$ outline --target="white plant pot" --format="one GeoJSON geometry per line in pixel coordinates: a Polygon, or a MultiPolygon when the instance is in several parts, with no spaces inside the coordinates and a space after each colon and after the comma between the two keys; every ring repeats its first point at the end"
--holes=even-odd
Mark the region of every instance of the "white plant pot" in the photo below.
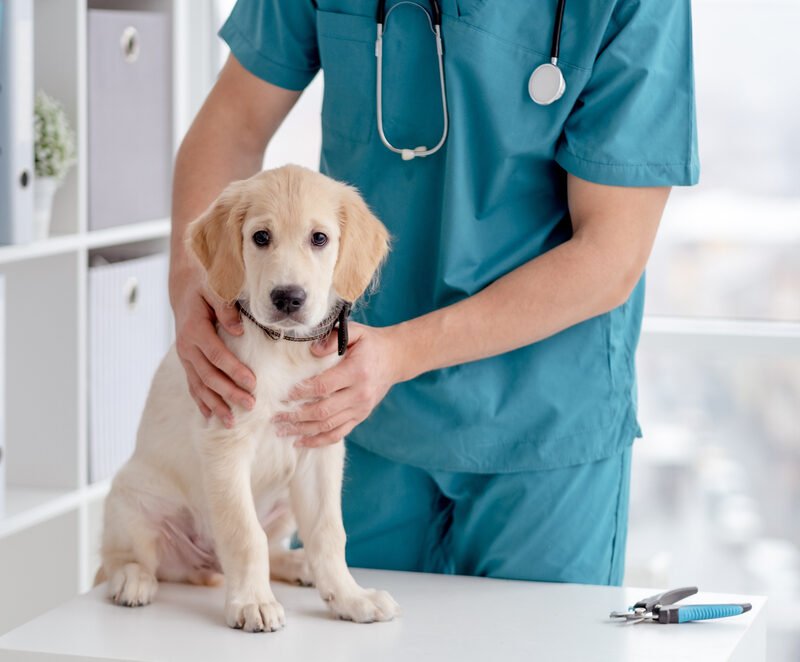
{"type": "Polygon", "coordinates": [[[46,239],[49,235],[54,196],[61,184],[59,180],[53,177],[35,177],[33,189],[34,197],[34,216],[33,239],[37,241],[46,239]]]}

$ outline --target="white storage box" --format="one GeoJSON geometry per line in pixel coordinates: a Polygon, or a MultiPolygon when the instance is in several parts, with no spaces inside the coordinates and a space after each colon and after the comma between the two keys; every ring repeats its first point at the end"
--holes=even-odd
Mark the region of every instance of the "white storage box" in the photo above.
{"type": "Polygon", "coordinates": [[[4,276],[0,273],[0,517],[4,516],[5,508],[6,482],[5,477],[6,456],[5,451],[6,418],[5,415],[5,376],[7,363],[5,356],[6,352],[5,335],[5,281],[4,276]]]}
{"type": "Polygon", "coordinates": [[[88,13],[88,68],[89,230],[169,217],[172,155],[172,112],[171,89],[172,48],[169,15],[161,12],[90,9],[88,13]]]}
{"type": "Polygon", "coordinates": [[[134,448],[137,428],[153,374],[168,348],[172,337],[172,322],[167,291],[168,257],[162,254],[89,267],[89,478],[92,483],[112,476],[131,454],[134,448]]]}

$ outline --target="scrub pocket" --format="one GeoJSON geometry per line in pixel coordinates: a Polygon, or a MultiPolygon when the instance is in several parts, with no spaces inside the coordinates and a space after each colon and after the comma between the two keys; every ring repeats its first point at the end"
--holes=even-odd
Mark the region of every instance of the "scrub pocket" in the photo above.
{"type": "Polygon", "coordinates": [[[369,143],[373,136],[375,123],[375,80],[376,59],[374,54],[375,30],[375,20],[365,16],[318,10],[317,15],[317,28],[320,59],[324,77],[324,94],[322,112],[322,126],[326,135],[333,135],[360,143],[369,143]]]}

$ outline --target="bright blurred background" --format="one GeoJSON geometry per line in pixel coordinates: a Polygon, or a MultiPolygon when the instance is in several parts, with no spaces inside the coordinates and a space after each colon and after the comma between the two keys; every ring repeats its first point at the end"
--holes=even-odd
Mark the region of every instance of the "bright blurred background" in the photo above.
{"type": "Polygon", "coordinates": [[[634,453],[633,489],[626,584],[665,586],[695,584],[714,590],[768,595],[768,651],[771,660],[800,660],[800,380],[800,77],[797,72],[800,64],[800,3],[795,0],[695,0],[693,4],[695,65],[702,181],[698,187],[673,191],[648,269],[647,320],[638,359],[641,420],[645,435],[634,453]]]}
{"type": "MultiPolygon", "coordinates": [[[[768,595],[768,659],[800,661],[800,360],[800,0],[694,0],[693,5],[697,100],[702,174],[700,186],[673,191],[648,270],[647,314],[638,358],[640,417],[645,436],[635,446],[626,585],[663,588],[695,584],[708,591],[768,595]]],[[[128,396],[116,402],[131,421],[116,421],[114,440],[89,414],[106,410],[99,395],[118,390],[118,380],[103,382],[102,375],[123,373],[142,404],[152,369],[142,357],[153,353],[156,361],[170,341],[171,325],[163,284],[167,269],[168,209],[103,229],[94,227],[89,202],[99,190],[91,158],[113,141],[92,140],[121,97],[132,90],[117,77],[104,88],[86,74],[95,42],[86,26],[104,10],[136,10],[164,29],[164,56],[154,60],[159,75],[139,78],[142,90],[163,101],[157,109],[148,96],[135,96],[142,110],[155,110],[171,141],[156,142],[156,154],[142,148],[146,176],[157,157],[164,166],[158,185],[168,194],[169,155],[163,146],[176,146],[228,54],[215,35],[234,4],[233,0],[35,0],[34,82],[63,103],[67,118],[77,132],[77,160],[56,198],[50,235],[30,243],[0,246],[0,278],[7,290],[6,342],[5,391],[6,439],[0,436],[6,479],[0,471],[0,550],[0,590],[16,598],[0,602],[0,633],[88,588],[97,566],[103,501],[109,477],[132,448],[137,415],[128,396]],[[136,319],[158,336],[143,355],[124,343],[139,289],[124,278],[126,297],[94,298],[105,274],[133,274],[135,284],[154,283],[136,319]],[[108,449],[120,451],[105,473],[93,470],[108,449]],[[114,372],[91,369],[128,361],[114,372]],[[33,306],[39,300],[57,301],[60,307],[33,306]],[[119,304],[125,313],[114,314],[107,302],[119,304]],[[100,98],[99,113],[86,111],[100,98]],[[39,403],[49,403],[44,417],[39,403]]],[[[292,162],[316,168],[320,157],[323,75],[313,81],[268,148],[266,167],[292,162]]],[[[130,121],[117,135],[152,138],[153,126],[130,121]]],[[[122,43],[116,33],[97,32],[94,37],[112,34],[111,51],[119,61],[122,43]]]]}
{"type": "MultiPolygon", "coordinates": [[[[665,587],[694,584],[711,591],[769,595],[769,660],[800,660],[800,460],[800,73],[800,0],[697,0],[693,2],[695,65],[701,163],[700,186],[673,190],[647,274],[647,316],[638,358],[640,415],[644,438],[637,443],[634,459],[626,585],[665,587]]],[[[320,139],[319,116],[323,81],[321,75],[312,83],[268,150],[266,165],[298,162],[317,167],[320,139]]],[[[217,0],[215,22],[219,26],[233,6],[233,0],[217,0]]],[[[219,43],[219,63],[228,55],[219,43]]]]}

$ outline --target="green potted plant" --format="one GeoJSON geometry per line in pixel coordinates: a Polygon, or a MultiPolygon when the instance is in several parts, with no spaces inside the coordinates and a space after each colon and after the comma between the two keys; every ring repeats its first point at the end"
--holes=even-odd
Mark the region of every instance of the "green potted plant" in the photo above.
{"type": "Polygon", "coordinates": [[[60,103],[42,91],[36,94],[34,109],[35,153],[34,206],[34,239],[41,240],[48,236],[54,196],[67,173],[75,161],[75,136],[64,111],[60,103]]]}

